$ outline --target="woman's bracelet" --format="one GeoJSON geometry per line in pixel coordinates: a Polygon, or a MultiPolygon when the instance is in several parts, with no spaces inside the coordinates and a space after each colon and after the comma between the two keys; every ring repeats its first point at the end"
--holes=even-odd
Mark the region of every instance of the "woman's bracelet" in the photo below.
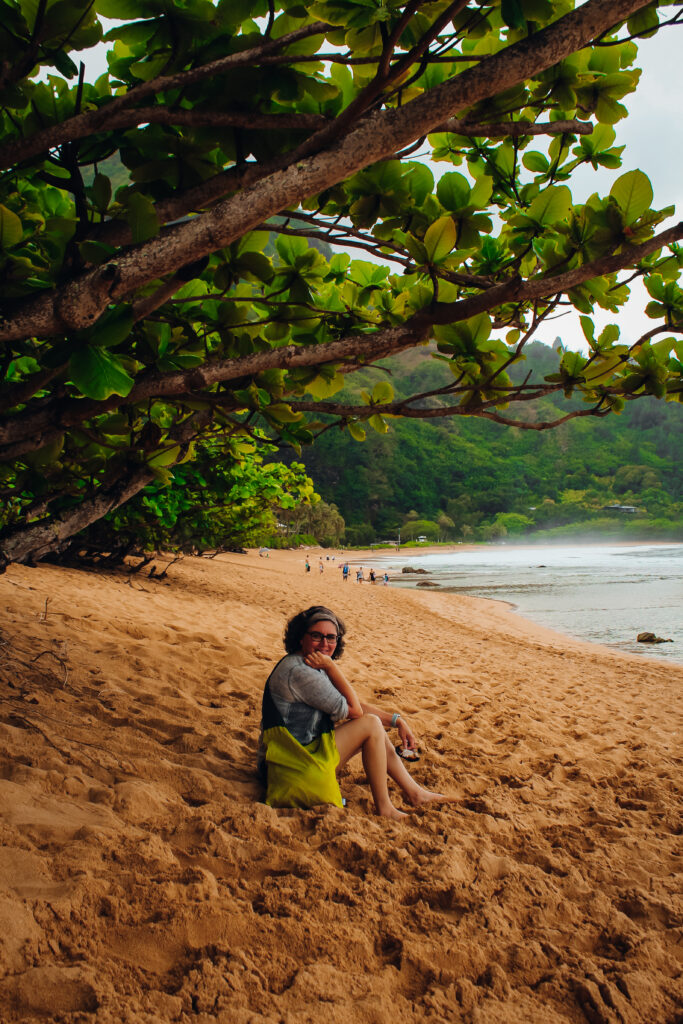
{"type": "Polygon", "coordinates": [[[391,727],[394,728],[397,724],[398,720],[402,717],[399,713],[393,713],[391,719],[391,727]]]}

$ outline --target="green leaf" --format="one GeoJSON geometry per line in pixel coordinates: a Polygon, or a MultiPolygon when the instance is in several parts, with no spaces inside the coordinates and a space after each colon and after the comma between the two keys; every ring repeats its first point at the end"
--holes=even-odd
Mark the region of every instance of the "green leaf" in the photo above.
{"type": "Polygon", "coordinates": [[[303,413],[292,410],[290,406],[284,403],[276,403],[269,406],[264,410],[264,414],[273,419],[279,422],[286,423],[292,423],[297,422],[302,419],[303,413]]]}
{"type": "Polygon", "coordinates": [[[523,28],[526,24],[526,20],[519,0],[502,0],[501,5],[501,15],[504,23],[508,26],[515,29],[523,28]]]}
{"type": "Polygon", "coordinates": [[[121,413],[115,413],[105,417],[103,420],[98,420],[98,427],[104,434],[117,436],[130,433],[131,427],[127,416],[121,413]]]}
{"type": "Polygon", "coordinates": [[[384,380],[379,382],[373,387],[372,396],[372,402],[375,404],[386,404],[391,402],[394,397],[394,390],[391,384],[387,381],[384,380]]]}
{"type": "Polygon", "coordinates": [[[126,219],[132,232],[134,243],[144,242],[158,234],[159,230],[159,223],[154,203],[148,198],[139,193],[129,193],[125,200],[127,211],[126,219]]]}
{"type": "Polygon", "coordinates": [[[151,471],[152,470],[155,481],[164,487],[170,486],[174,480],[174,475],[167,468],[159,466],[150,466],[151,471]]]}
{"type": "Polygon", "coordinates": [[[322,399],[330,397],[338,392],[344,387],[345,383],[344,375],[340,373],[336,372],[331,376],[323,374],[317,376],[305,385],[305,390],[316,399],[322,399]]]}
{"type": "Polygon", "coordinates": [[[404,179],[417,206],[422,206],[429,194],[433,191],[434,185],[434,177],[430,169],[424,164],[416,162],[411,162],[405,165],[407,172],[404,179]]]}
{"type": "Polygon", "coordinates": [[[18,243],[22,239],[23,230],[21,221],[17,215],[3,205],[0,205],[0,246],[3,248],[8,248],[18,243]]]}
{"type": "Polygon", "coordinates": [[[641,170],[633,170],[619,177],[610,190],[610,195],[618,204],[622,212],[625,224],[632,225],[649,209],[653,199],[653,191],[649,178],[641,170]]]}
{"type": "Polygon", "coordinates": [[[59,50],[54,57],[54,65],[61,74],[66,78],[74,78],[78,73],[78,67],[65,51],[59,50]]]}
{"type": "Polygon", "coordinates": [[[620,336],[620,328],[615,324],[607,324],[601,332],[598,338],[598,344],[603,347],[611,346],[620,336]]]}
{"type": "Polygon", "coordinates": [[[167,65],[167,57],[165,55],[155,58],[147,58],[134,62],[128,67],[131,74],[143,81],[150,81],[162,72],[167,65]]]}
{"type": "Polygon", "coordinates": [[[82,332],[96,347],[105,348],[113,348],[120,344],[127,339],[133,326],[133,314],[130,306],[122,305],[106,312],[95,325],[86,332],[82,332]]]}
{"type": "Polygon", "coordinates": [[[567,376],[574,378],[580,377],[583,369],[587,361],[585,357],[580,353],[568,351],[562,355],[561,362],[561,366],[567,376]]]}
{"type": "Polygon", "coordinates": [[[42,467],[55,462],[61,454],[64,446],[65,434],[61,433],[43,447],[33,452],[28,453],[23,457],[27,463],[35,468],[42,467]]]}
{"type": "Polygon", "coordinates": [[[530,151],[523,156],[522,163],[527,169],[535,173],[544,173],[548,171],[550,165],[546,156],[539,152],[535,151],[530,151]]]}
{"type": "Polygon", "coordinates": [[[582,314],[579,318],[584,336],[589,343],[594,343],[594,321],[588,316],[582,314]]]}
{"type": "Polygon", "coordinates": [[[79,250],[83,259],[87,262],[96,265],[100,265],[108,260],[115,254],[116,250],[109,246],[93,240],[89,240],[79,243],[79,250]]]}
{"type": "Polygon", "coordinates": [[[466,321],[464,325],[469,332],[473,342],[477,346],[481,346],[489,337],[492,325],[491,320],[488,314],[482,313],[466,321]]]}
{"type": "Polygon", "coordinates": [[[72,381],[84,396],[97,400],[104,400],[114,393],[126,398],[134,385],[134,381],[116,358],[103,349],[88,346],[80,349],[72,355],[69,365],[69,372],[72,381]]]}
{"type": "Polygon", "coordinates": [[[453,219],[449,216],[438,218],[427,230],[424,237],[424,244],[430,262],[435,263],[445,258],[452,250],[456,242],[457,232],[453,219]]]}
{"type": "Polygon", "coordinates": [[[566,218],[572,206],[572,197],[568,186],[553,186],[546,189],[533,200],[526,214],[539,224],[546,225],[555,223],[566,218]]]}
{"type": "Polygon", "coordinates": [[[98,209],[102,211],[106,211],[110,203],[112,194],[111,181],[106,175],[98,173],[93,180],[92,189],[93,200],[98,209]]]}
{"type": "Polygon", "coordinates": [[[153,468],[163,468],[171,466],[176,462],[180,454],[180,445],[175,444],[170,447],[160,448],[147,459],[147,464],[153,468]]]}
{"type": "Polygon", "coordinates": [[[647,38],[656,32],[659,25],[659,20],[656,4],[651,4],[646,7],[642,8],[629,18],[627,22],[627,28],[630,35],[647,38]]]}
{"type": "Polygon", "coordinates": [[[665,296],[665,287],[663,278],[658,274],[652,274],[644,279],[645,286],[647,290],[652,297],[661,301],[665,296]]]}
{"type": "Polygon", "coordinates": [[[479,175],[471,189],[469,196],[468,204],[477,209],[482,209],[488,206],[491,198],[494,183],[493,178],[487,175],[479,175]]]}
{"type": "Polygon", "coordinates": [[[252,231],[242,237],[239,241],[237,249],[238,254],[241,255],[246,252],[262,253],[269,244],[270,237],[270,233],[266,231],[252,231]]]}
{"type": "Polygon", "coordinates": [[[611,381],[615,374],[615,371],[619,370],[622,365],[622,361],[617,355],[612,355],[605,358],[595,359],[585,371],[586,383],[591,387],[611,381]]]}
{"type": "MultiPolygon", "coordinates": [[[[467,179],[461,174],[457,172],[448,172],[442,176],[437,185],[437,196],[442,205],[451,212],[457,212],[470,205],[470,185],[467,179]]],[[[479,186],[479,182],[476,183],[475,189],[479,186]]]]}
{"type": "Polygon", "coordinates": [[[269,259],[262,253],[247,251],[242,254],[236,264],[236,269],[252,276],[258,280],[267,283],[272,280],[274,273],[274,269],[269,259]]]}
{"type": "Polygon", "coordinates": [[[427,263],[429,259],[425,245],[418,239],[411,235],[407,235],[404,241],[405,246],[415,262],[419,265],[427,263]]]}
{"type": "Polygon", "coordinates": [[[359,422],[356,420],[348,420],[346,426],[351,437],[358,442],[363,442],[366,438],[366,432],[359,422]]]}

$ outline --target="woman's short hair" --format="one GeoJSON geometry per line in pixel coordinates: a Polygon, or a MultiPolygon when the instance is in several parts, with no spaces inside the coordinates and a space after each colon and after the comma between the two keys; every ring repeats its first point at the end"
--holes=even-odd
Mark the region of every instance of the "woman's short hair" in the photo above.
{"type": "Polygon", "coordinates": [[[310,626],[319,621],[329,620],[337,624],[338,640],[334,652],[330,655],[334,661],[340,658],[344,650],[345,645],[344,638],[346,631],[345,623],[337,615],[325,606],[313,606],[293,616],[288,622],[284,634],[284,644],[286,651],[290,654],[296,653],[300,650],[303,637],[309,630],[310,626]]]}

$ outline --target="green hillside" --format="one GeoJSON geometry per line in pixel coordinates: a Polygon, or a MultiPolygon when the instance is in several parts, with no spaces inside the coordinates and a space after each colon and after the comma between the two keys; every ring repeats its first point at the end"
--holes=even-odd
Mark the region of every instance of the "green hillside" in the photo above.
{"type": "MultiPolygon", "coordinates": [[[[337,505],[347,524],[346,541],[361,544],[396,537],[400,528],[403,540],[419,534],[434,539],[487,539],[550,530],[557,535],[593,532],[637,537],[683,537],[682,406],[647,398],[629,404],[619,417],[575,419],[549,431],[524,430],[468,417],[392,421],[388,434],[380,435],[369,429],[365,443],[354,442],[346,431],[328,430],[302,456],[323,500],[337,505]]],[[[437,388],[448,380],[449,369],[436,360],[426,361],[423,353],[412,352],[383,363],[397,396],[437,388]]],[[[529,346],[527,360],[517,372],[519,378],[532,369],[550,373],[556,358],[551,348],[538,342],[529,346]]],[[[384,377],[377,369],[354,374],[341,398],[351,397],[384,377]]],[[[529,417],[551,420],[566,414],[567,406],[548,400],[529,417]]]]}

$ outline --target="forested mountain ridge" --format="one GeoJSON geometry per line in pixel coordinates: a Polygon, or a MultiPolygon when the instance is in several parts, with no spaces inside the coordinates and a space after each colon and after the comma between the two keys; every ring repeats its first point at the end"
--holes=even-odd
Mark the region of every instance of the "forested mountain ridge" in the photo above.
{"type": "MultiPolygon", "coordinates": [[[[659,536],[683,535],[682,411],[679,405],[647,399],[628,404],[620,416],[571,420],[549,431],[524,430],[466,416],[429,420],[392,420],[388,433],[379,434],[369,429],[364,443],[352,443],[346,433],[332,428],[320,436],[301,456],[323,499],[336,505],[347,523],[346,538],[349,543],[366,543],[398,536],[428,535],[429,539],[487,539],[548,528],[604,528],[618,533],[659,536]]],[[[449,380],[450,369],[438,360],[426,361],[413,352],[384,361],[384,373],[376,368],[354,374],[341,397],[351,397],[387,377],[397,397],[437,389],[449,380]]],[[[520,378],[531,370],[539,376],[551,371],[556,358],[552,348],[537,341],[527,348],[527,361],[512,371],[520,378]]],[[[528,418],[554,420],[566,413],[568,404],[546,399],[528,418]]]]}

